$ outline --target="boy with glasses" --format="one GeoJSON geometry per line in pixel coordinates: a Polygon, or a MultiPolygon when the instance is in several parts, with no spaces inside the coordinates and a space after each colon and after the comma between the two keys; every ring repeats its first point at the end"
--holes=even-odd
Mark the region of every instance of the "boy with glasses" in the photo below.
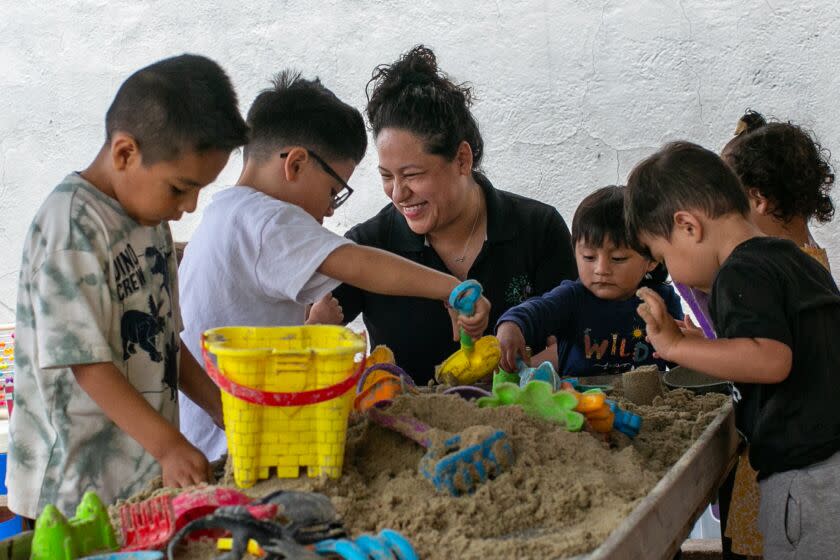
{"type": "MultiPolygon", "coordinates": [[[[232,325],[265,326],[291,326],[305,323],[307,305],[319,301],[307,321],[341,323],[341,310],[329,293],[342,282],[376,293],[438,299],[443,303],[460,280],[381,250],[361,246],[324,228],[321,223],[354,192],[346,183],[367,150],[367,137],[361,113],[338,99],[317,80],[304,80],[296,73],[284,72],[275,79],[273,87],[259,94],[249,112],[250,139],[244,153],[244,168],[236,186],[216,194],[186,249],[180,270],[184,325],[183,339],[192,352],[200,352],[200,336],[206,329],[232,325]]],[[[201,409],[184,398],[181,407],[181,430],[212,461],[227,451],[225,435],[201,409]]],[[[490,304],[483,297],[472,317],[453,317],[453,339],[461,325],[471,336],[480,336],[487,326],[490,304]]]]}

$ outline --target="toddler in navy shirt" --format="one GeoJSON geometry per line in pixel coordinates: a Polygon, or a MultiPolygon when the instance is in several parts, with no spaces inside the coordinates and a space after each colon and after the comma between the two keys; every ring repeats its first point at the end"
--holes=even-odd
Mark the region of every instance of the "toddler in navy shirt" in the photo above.
{"type": "Polygon", "coordinates": [[[525,345],[538,350],[551,335],[558,340],[558,354],[555,366],[560,375],[585,376],[623,372],[642,365],[656,364],[663,370],[667,364],[654,355],[654,350],[646,340],[645,323],[636,311],[640,301],[634,293],[642,285],[652,288],[665,300],[669,312],[676,319],[683,320],[681,303],[673,287],[665,282],[668,273],[663,266],[630,248],[626,238],[624,215],[624,187],[610,186],[598,190],[584,199],[573,216],[572,239],[580,278],[575,281],[566,280],[545,295],[532,298],[504,313],[497,322],[496,333],[502,348],[502,367],[508,371],[517,371],[516,360],[519,355],[525,360],[525,345]]]}

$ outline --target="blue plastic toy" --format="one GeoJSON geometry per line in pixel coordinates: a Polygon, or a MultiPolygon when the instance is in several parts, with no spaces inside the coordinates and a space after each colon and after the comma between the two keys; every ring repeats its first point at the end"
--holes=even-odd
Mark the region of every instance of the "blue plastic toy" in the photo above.
{"type": "MultiPolygon", "coordinates": [[[[409,415],[392,414],[375,406],[367,411],[368,418],[379,425],[403,435],[427,449],[420,461],[418,467],[419,472],[434,485],[437,491],[446,492],[454,496],[473,493],[479,485],[496,476],[511,466],[515,460],[513,445],[505,432],[489,427],[475,441],[472,445],[462,445],[462,436],[434,428],[409,415]]],[[[478,432],[472,434],[474,439],[478,432]]]]}
{"type": "Polygon", "coordinates": [[[641,427],[642,421],[641,417],[628,411],[621,409],[613,400],[607,400],[606,402],[615,416],[613,428],[617,430],[631,438],[636,437],[641,427]]]}
{"type": "Polygon", "coordinates": [[[517,362],[518,370],[516,374],[519,378],[518,382],[521,388],[531,381],[542,381],[550,384],[553,391],[559,390],[561,385],[561,380],[550,361],[546,361],[536,367],[529,367],[521,358],[517,358],[517,362]]]}
{"type": "Polygon", "coordinates": [[[315,552],[322,556],[336,555],[345,560],[418,560],[418,556],[409,541],[399,533],[390,529],[384,529],[376,536],[365,534],[353,540],[347,539],[334,539],[322,541],[315,545],[315,552]]]}

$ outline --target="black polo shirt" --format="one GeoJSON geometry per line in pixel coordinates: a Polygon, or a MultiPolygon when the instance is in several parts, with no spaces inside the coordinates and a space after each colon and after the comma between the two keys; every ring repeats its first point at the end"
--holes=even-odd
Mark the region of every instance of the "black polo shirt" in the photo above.
{"type": "MultiPolygon", "coordinates": [[[[565,279],[577,279],[577,271],[568,227],[556,209],[546,204],[494,188],[487,178],[476,176],[486,199],[487,215],[487,238],[468,274],[468,278],[478,280],[492,305],[488,329],[490,334],[502,312],[532,296],[544,294],[565,279]]],[[[452,340],[451,322],[442,302],[422,298],[387,296],[372,293],[344,284],[333,292],[344,309],[345,321],[350,322],[362,312],[372,345],[385,344],[393,350],[398,364],[410,374],[418,384],[425,384],[434,376],[434,368],[460,347],[458,342],[452,340]]],[[[346,236],[359,244],[383,249],[434,269],[451,274],[434,249],[425,243],[425,236],[413,233],[399,212],[390,203],[374,217],[348,231],[346,236]]]]}

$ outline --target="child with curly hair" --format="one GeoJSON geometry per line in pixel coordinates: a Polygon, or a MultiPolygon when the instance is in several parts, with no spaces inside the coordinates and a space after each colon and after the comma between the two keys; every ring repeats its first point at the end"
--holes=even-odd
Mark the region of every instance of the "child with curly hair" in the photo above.
{"type": "MultiPolygon", "coordinates": [[[[834,206],[829,194],[835,180],[828,153],[813,135],[800,126],[787,122],[768,122],[759,112],[747,111],[738,122],[734,138],[727,143],[722,152],[723,159],[736,173],[749,200],[751,220],[767,235],[791,240],[829,270],[827,252],[816,244],[808,225],[813,221],[827,224],[834,216],[834,206]]],[[[731,552],[749,556],[761,556],[763,552],[763,538],[758,528],[759,490],[755,470],[751,467],[746,449],[739,460],[735,476],[728,518],[725,524],[725,536],[731,539],[731,552]]]]}
{"type": "Polygon", "coordinates": [[[835,209],[829,194],[833,186],[835,177],[829,160],[830,156],[813,135],[800,126],[787,122],[768,122],[758,113],[749,110],[739,121],[735,136],[723,150],[722,157],[732,168],[740,180],[750,201],[751,219],[765,234],[792,240],[828,268],[827,253],[815,243],[809,228],[809,222],[827,223],[833,219],[835,209]]]}

